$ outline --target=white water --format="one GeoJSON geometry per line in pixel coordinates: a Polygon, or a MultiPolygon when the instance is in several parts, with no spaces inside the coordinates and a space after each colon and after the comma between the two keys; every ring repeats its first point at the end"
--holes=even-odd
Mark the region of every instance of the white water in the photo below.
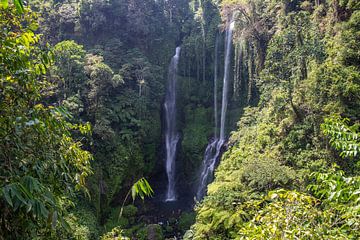
{"type": "Polygon", "coordinates": [[[217,138],[218,126],[218,111],[217,92],[217,87],[218,69],[218,43],[219,45],[218,33],[216,36],[215,46],[214,61],[214,93],[213,91],[214,97],[214,123],[215,121],[214,127],[215,125],[214,131],[214,135],[215,139],[217,138]]]}
{"type": "Polygon", "coordinates": [[[207,148],[206,148],[202,165],[202,169],[201,173],[199,186],[197,190],[196,196],[197,200],[201,200],[205,194],[206,188],[212,177],[218,157],[219,157],[221,152],[221,148],[224,143],[224,140],[214,139],[209,145],[208,143],[207,148]]]}
{"type": "MultiPolygon", "coordinates": [[[[231,20],[229,25],[226,31],[225,42],[226,43],[225,48],[224,73],[223,85],[222,100],[221,116],[220,125],[220,138],[217,137],[217,92],[216,94],[217,89],[214,89],[214,99],[215,127],[215,131],[214,135],[215,137],[206,148],[202,165],[199,185],[197,191],[196,196],[197,200],[201,200],[205,194],[208,183],[212,180],[213,175],[215,168],[216,163],[221,153],[221,149],[225,141],[225,129],[226,115],[228,100],[229,76],[230,62],[232,42],[232,34],[234,26],[234,22],[231,20]]],[[[217,79],[216,81],[217,73],[217,52],[215,53],[214,82],[214,88],[217,87],[217,79]]],[[[217,51],[217,45],[214,50],[217,51]]]]}
{"type": "Polygon", "coordinates": [[[168,72],[168,85],[164,104],[166,125],[165,134],[166,156],[166,171],[168,180],[168,184],[167,189],[165,201],[176,201],[175,180],[175,165],[177,144],[179,140],[179,135],[176,129],[176,89],[177,73],[177,69],[181,47],[176,47],[176,54],[172,57],[168,72]]]}
{"type": "Polygon", "coordinates": [[[226,41],[225,57],[224,70],[223,90],[222,97],[221,119],[220,122],[220,140],[225,140],[225,128],[226,114],[228,102],[229,80],[229,72],[232,42],[232,34],[234,26],[234,22],[232,21],[231,21],[228,28],[227,28],[225,41],[226,41]]]}

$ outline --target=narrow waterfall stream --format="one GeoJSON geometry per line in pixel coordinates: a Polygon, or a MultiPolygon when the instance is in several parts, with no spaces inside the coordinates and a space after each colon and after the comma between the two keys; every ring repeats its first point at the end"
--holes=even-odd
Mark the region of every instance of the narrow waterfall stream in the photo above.
{"type": "Polygon", "coordinates": [[[219,33],[217,33],[216,36],[215,44],[214,63],[214,92],[213,90],[214,98],[214,138],[216,139],[218,136],[218,103],[217,96],[218,82],[217,84],[218,78],[218,53],[219,37],[219,33]]]}
{"type": "Polygon", "coordinates": [[[225,130],[226,114],[228,102],[229,81],[230,67],[230,62],[232,42],[232,34],[234,26],[233,19],[230,20],[226,30],[225,43],[224,77],[223,80],[222,103],[221,111],[220,128],[220,137],[217,136],[217,79],[218,45],[218,40],[216,40],[215,52],[214,81],[214,111],[215,127],[214,138],[208,145],[205,151],[204,157],[201,169],[200,179],[196,195],[197,200],[201,200],[206,193],[206,189],[208,184],[212,179],[215,168],[216,163],[221,153],[221,149],[225,141],[225,130]]]}
{"type": "Polygon", "coordinates": [[[165,201],[175,201],[177,197],[175,189],[175,165],[177,144],[179,140],[179,135],[177,131],[176,124],[176,92],[177,70],[180,52],[181,48],[177,46],[175,55],[172,58],[169,66],[168,73],[168,83],[165,100],[164,106],[165,110],[165,117],[166,123],[165,134],[166,156],[166,172],[168,181],[167,190],[166,194],[165,201]]]}
{"type": "Polygon", "coordinates": [[[232,46],[232,34],[234,26],[234,23],[232,18],[226,31],[226,36],[225,40],[226,46],[225,51],[224,72],[223,86],[222,99],[221,118],[220,123],[220,141],[224,141],[225,139],[225,130],[226,114],[228,102],[229,81],[230,67],[231,48],[232,46]]]}

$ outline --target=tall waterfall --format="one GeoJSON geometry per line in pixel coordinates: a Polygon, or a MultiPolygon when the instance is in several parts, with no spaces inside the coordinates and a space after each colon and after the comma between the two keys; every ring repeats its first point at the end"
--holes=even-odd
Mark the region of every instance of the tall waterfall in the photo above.
{"type": "Polygon", "coordinates": [[[219,41],[218,34],[216,34],[215,46],[214,61],[214,93],[213,91],[214,97],[214,120],[215,124],[214,125],[214,135],[215,139],[217,138],[218,126],[218,111],[217,92],[218,68],[218,47],[219,41]]]}
{"type": "Polygon", "coordinates": [[[228,103],[229,79],[229,73],[231,52],[232,40],[232,34],[234,26],[234,22],[231,20],[226,32],[226,36],[225,40],[226,44],[225,52],[224,73],[223,87],[222,98],[221,118],[220,125],[220,140],[225,140],[225,124],[227,107],[228,103]]]}
{"type": "Polygon", "coordinates": [[[176,47],[176,54],[172,58],[169,66],[168,73],[168,84],[167,89],[164,106],[165,110],[166,122],[165,136],[166,154],[166,170],[168,181],[167,191],[165,201],[176,201],[175,180],[175,165],[177,144],[179,140],[179,136],[176,127],[176,89],[177,73],[177,69],[181,47],[176,47]]]}
{"type": "Polygon", "coordinates": [[[231,20],[226,30],[225,43],[224,77],[223,81],[222,104],[221,112],[220,129],[220,138],[217,137],[217,65],[217,60],[218,56],[217,51],[217,46],[218,42],[216,41],[214,67],[214,101],[215,125],[215,129],[214,138],[208,145],[205,151],[204,157],[201,169],[200,182],[197,190],[196,197],[199,200],[201,200],[205,194],[208,183],[212,180],[213,174],[217,160],[220,157],[221,149],[225,141],[225,127],[227,106],[228,102],[229,78],[230,62],[232,42],[232,34],[234,26],[233,20],[231,20]]]}

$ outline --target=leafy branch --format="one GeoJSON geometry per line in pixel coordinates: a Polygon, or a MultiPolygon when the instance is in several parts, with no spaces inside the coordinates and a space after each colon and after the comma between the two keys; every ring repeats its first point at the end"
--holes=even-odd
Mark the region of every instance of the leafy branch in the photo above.
{"type": "MultiPolygon", "coordinates": [[[[23,13],[24,9],[23,0],[12,0],[14,5],[15,5],[16,8],[19,13],[23,13]]],[[[0,8],[7,9],[9,5],[9,0],[1,0],[0,3],[0,8]]]]}
{"type": "Polygon", "coordinates": [[[133,201],[133,203],[138,195],[143,201],[145,197],[145,196],[150,197],[152,196],[154,192],[147,180],[144,178],[142,178],[140,179],[132,185],[131,189],[128,192],[122,204],[121,209],[119,215],[119,219],[120,219],[123,213],[124,206],[127,200],[131,192],[131,194],[133,201]]]}
{"type": "Polygon", "coordinates": [[[341,118],[338,116],[334,116],[325,119],[323,124],[321,124],[321,128],[324,134],[330,137],[330,143],[335,149],[340,151],[340,156],[343,158],[348,157],[353,158],[357,156],[360,150],[360,141],[358,129],[360,125],[356,124],[349,126],[349,119],[345,118],[341,118]]]}

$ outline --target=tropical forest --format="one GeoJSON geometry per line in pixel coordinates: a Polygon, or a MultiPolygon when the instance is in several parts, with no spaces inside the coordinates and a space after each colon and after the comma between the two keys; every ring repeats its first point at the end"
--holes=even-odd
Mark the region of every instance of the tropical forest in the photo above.
{"type": "Polygon", "coordinates": [[[360,0],[0,0],[0,240],[302,240],[335,240],[360,239],[360,0]]]}

